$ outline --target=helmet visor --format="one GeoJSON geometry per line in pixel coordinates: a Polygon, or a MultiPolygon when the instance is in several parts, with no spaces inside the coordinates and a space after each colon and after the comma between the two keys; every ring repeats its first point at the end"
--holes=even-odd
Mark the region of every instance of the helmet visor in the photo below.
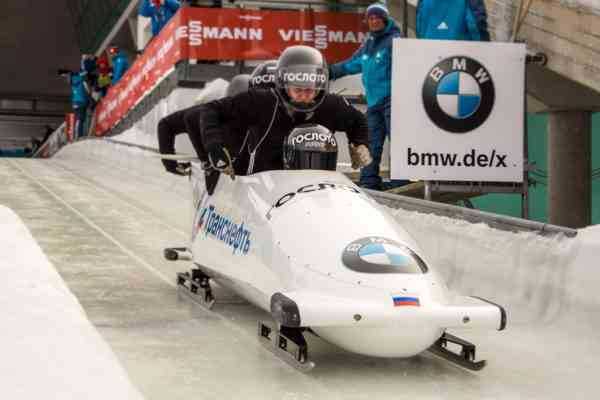
{"type": "Polygon", "coordinates": [[[337,164],[337,152],[331,152],[309,151],[301,149],[290,149],[289,148],[285,165],[287,169],[296,170],[330,170],[335,171],[337,164]]]}

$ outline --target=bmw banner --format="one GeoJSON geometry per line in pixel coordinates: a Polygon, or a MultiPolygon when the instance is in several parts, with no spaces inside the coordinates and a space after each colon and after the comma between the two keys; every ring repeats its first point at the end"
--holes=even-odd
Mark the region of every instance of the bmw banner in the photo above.
{"type": "Polygon", "coordinates": [[[393,49],[391,142],[391,177],[396,179],[464,181],[523,182],[523,152],[524,82],[526,49],[525,44],[406,39],[395,39],[393,49]]]}

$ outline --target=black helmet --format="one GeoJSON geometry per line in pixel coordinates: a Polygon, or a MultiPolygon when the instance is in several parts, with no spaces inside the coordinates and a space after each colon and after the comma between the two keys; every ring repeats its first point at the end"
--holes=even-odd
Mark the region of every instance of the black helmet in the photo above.
{"type": "Polygon", "coordinates": [[[255,89],[266,89],[275,88],[275,72],[277,64],[277,60],[270,60],[272,61],[267,61],[257,66],[252,73],[250,79],[250,88],[255,89]]]}
{"type": "Polygon", "coordinates": [[[338,145],[334,135],[326,128],[317,124],[304,124],[295,128],[288,136],[284,143],[284,168],[292,170],[310,169],[323,170],[336,170],[338,145]]]}
{"type": "Polygon", "coordinates": [[[294,110],[302,112],[312,112],[319,106],[328,92],[329,86],[328,66],[323,56],[320,51],[314,48],[301,45],[289,47],[283,52],[278,61],[276,71],[276,89],[283,102],[294,110]],[[313,88],[319,91],[311,103],[298,103],[292,101],[288,94],[288,87],[292,87],[313,88]]]}
{"type": "Polygon", "coordinates": [[[232,97],[240,93],[247,91],[249,87],[250,75],[248,74],[240,74],[233,77],[226,89],[225,97],[232,97]]]}

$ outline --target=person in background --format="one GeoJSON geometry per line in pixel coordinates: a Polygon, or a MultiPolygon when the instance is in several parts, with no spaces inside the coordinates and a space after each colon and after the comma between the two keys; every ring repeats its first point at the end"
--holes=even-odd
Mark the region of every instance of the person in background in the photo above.
{"type": "Polygon", "coordinates": [[[112,85],[116,85],[123,76],[129,67],[129,64],[127,56],[124,51],[120,49],[116,46],[111,46],[109,49],[109,54],[111,58],[112,64],[112,85]]]}
{"type": "Polygon", "coordinates": [[[419,0],[417,5],[416,18],[416,30],[417,38],[424,39],[453,40],[480,41],[489,41],[490,37],[487,24],[487,15],[484,0],[419,0]]]}
{"type": "Polygon", "coordinates": [[[68,79],[71,89],[71,99],[72,107],[76,117],[76,122],[74,131],[77,138],[83,137],[85,130],[85,124],[87,113],[87,108],[90,103],[90,90],[85,80],[85,71],[71,72],[73,71],[62,69],[57,72],[62,76],[68,79]]]}
{"type": "Polygon", "coordinates": [[[373,161],[361,170],[359,186],[369,189],[380,190],[403,185],[408,181],[391,181],[389,185],[384,186],[379,173],[385,138],[390,137],[391,121],[391,87],[392,65],[392,40],[402,36],[400,29],[389,16],[388,11],[384,4],[374,3],[367,8],[366,15],[369,32],[366,40],[351,58],[336,64],[330,65],[329,69],[330,79],[334,80],[347,75],[362,73],[362,82],[365,90],[367,102],[367,117],[369,132],[369,148],[373,161]]]}
{"type": "Polygon", "coordinates": [[[107,54],[104,52],[97,60],[97,70],[98,74],[97,83],[97,89],[101,97],[105,96],[112,81],[111,74],[112,76],[112,70],[107,54]]]}
{"type": "Polygon", "coordinates": [[[96,56],[89,54],[82,54],[80,69],[82,73],[84,73],[86,85],[89,90],[90,96],[90,107],[93,109],[95,106],[95,100],[100,96],[94,96],[94,92],[97,86],[97,82],[98,76],[96,65],[96,56]]]}
{"type": "Polygon", "coordinates": [[[151,18],[151,28],[153,37],[157,35],[177,11],[180,7],[180,3],[179,0],[142,0],[139,9],[139,15],[151,18]]]}

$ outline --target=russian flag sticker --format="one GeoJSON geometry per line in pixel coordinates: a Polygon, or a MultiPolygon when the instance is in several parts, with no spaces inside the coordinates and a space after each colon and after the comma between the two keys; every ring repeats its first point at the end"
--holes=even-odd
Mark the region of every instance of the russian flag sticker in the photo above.
{"type": "Polygon", "coordinates": [[[394,307],[405,306],[414,306],[419,307],[420,305],[419,298],[417,297],[397,296],[393,296],[393,299],[394,307]]]}

